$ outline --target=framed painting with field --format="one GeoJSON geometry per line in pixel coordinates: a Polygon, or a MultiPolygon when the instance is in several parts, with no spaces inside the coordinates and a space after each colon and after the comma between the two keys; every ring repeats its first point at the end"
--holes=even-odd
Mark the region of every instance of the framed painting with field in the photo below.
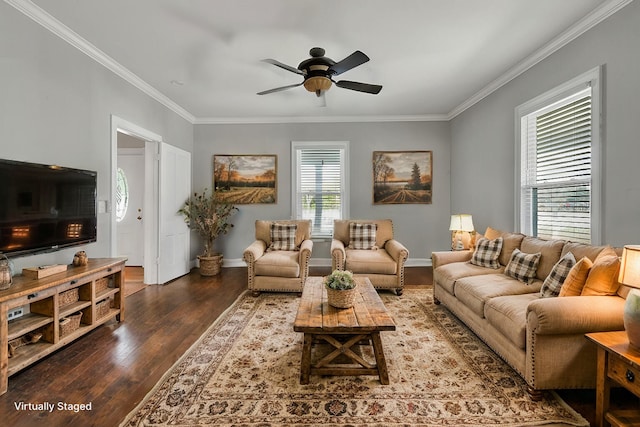
{"type": "Polygon", "coordinates": [[[220,200],[235,204],[274,204],[277,200],[277,155],[214,155],[213,166],[213,184],[216,195],[220,200]]]}
{"type": "Polygon", "coordinates": [[[373,151],[373,204],[432,204],[432,151],[373,151]]]}

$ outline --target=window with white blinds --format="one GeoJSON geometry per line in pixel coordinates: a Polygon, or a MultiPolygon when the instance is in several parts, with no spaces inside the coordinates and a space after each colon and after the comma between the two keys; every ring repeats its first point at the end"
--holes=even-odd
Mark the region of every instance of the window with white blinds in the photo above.
{"type": "Polygon", "coordinates": [[[574,88],[570,95],[563,91],[561,99],[557,95],[542,107],[539,99],[536,111],[520,115],[520,156],[521,160],[520,175],[520,229],[523,233],[544,238],[569,240],[575,242],[596,243],[598,226],[594,231],[594,220],[599,217],[598,204],[593,202],[600,199],[593,194],[600,188],[593,185],[595,176],[599,173],[599,168],[595,167],[594,146],[597,154],[599,145],[594,143],[594,124],[595,110],[592,81],[574,88]]]}
{"type": "Polygon", "coordinates": [[[305,142],[292,142],[292,149],[293,166],[292,193],[293,211],[295,219],[308,219],[312,221],[312,237],[332,237],[334,219],[348,218],[346,211],[348,199],[346,193],[348,187],[346,171],[348,148],[348,143],[344,142],[313,143],[305,142]]]}

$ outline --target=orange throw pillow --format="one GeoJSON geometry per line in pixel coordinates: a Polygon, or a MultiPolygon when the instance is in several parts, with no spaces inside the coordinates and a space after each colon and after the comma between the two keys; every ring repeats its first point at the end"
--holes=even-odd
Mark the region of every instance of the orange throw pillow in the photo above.
{"type": "Polygon", "coordinates": [[[618,279],[620,264],[620,259],[613,248],[607,247],[601,251],[597,257],[590,271],[583,289],[581,295],[599,296],[606,295],[615,295],[619,286],[618,279]]]}
{"type": "Polygon", "coordinates": [[[578,261],[571,269],[561,288],[559,295],[560,297],[567,296],[577,296],[581,295],[591,268],[593,264],[589,258],[584,257],[578,261]]]}

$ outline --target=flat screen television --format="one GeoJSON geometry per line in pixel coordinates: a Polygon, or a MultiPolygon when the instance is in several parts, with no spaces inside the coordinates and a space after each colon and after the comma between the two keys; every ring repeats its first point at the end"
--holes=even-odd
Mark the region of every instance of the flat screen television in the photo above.
{"type": "Polygon", "coordinates": [[[25,255],[37,252],[57,250],[66,247],[95,242],[97,237],[96,197],[97,193],[97,172],[56,166],[0,159],[0,252],[9,257],[25,255]]]}

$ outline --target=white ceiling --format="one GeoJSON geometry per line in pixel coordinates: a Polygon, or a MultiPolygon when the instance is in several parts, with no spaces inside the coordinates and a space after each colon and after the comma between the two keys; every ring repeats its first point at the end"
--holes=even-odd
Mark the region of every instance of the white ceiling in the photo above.
{"type": "Polygon", "coordinates": [[[434,120],[451,118],[579,35],[625,4],[623,0],[274,0],[38,0],[5,0],[81,49],[194,123],[375,120],[434,120]],[[263,96],[255,95],[259,91],[301,82],[300,76],[261,61],[271,57],[294,67],[308,56],[309,49],[315,46],[326,48],[326,55],[337,62],[358,49],[366,53],[372,60],[343,74],[338,78],[384,85],[378,96],[333,87],[327,92],[325,102],[300,87],[263,96]]]}

